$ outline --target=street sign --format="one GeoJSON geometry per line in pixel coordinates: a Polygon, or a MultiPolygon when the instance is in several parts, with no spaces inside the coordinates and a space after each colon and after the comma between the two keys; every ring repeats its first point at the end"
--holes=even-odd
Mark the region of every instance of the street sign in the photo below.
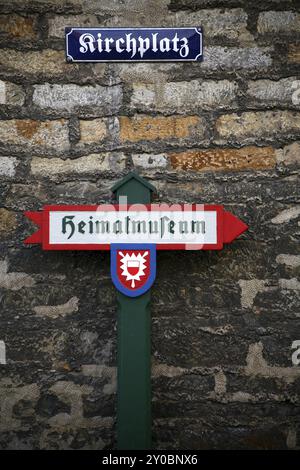
{"type": "Polygon", "coordinates": [[[202,29],[197,27],[161,28],[95,28],[65,27],[66,51],[66,58],[68,62],[127,62],[188,61],[202,61],[202,29]]]}
{"type": "Polygon", "coordinates": [[[118,378],[117,431],[118,449],[134,450],[151,448],[151,342],[150,338],[151,322],[150,311],[151,287],[155,279],[156,271],[156,250],[221,250],[225,243],[229,243],[249,228],[246,224],[219,205],[185,204],[168,205],[164,204],[150,204],[151,196],[155,189],[151,184],[134,173],[130,173],[112,188],[119,204],[115,205],[83,206],[45,206],[42,212],[25,212],[26,216],[39,226],[39,229],[25,240],[26,244],[38,243],[46,250],[111,250],[111,276],[117,290],[118,316],[118,378]]]}
{"type": "Polygon", "coordinates": [[[124,204],[120,205],[76,206],[45,206],[42,212],[26,212],[25,215],[40,226],[39,231],[29,237],[24,244],[41,243],[44,250],[110,250],[112,244],[120,244],[127,243],[138,244],[146,242],[150,244],[154,244],[157,250],[218,250],[223,248],[224,243],[229,243],[247,229],[247,225],[230,213],[224,210],[223,206],[217,205],[189,204],[124,204]]]}

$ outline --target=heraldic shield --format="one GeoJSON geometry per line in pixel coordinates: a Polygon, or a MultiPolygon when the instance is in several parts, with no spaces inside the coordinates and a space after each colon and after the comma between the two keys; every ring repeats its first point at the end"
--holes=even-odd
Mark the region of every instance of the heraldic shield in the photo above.
{"type": "Polygon", "coordinates": [[[136,297],[141,295],[150,289],[156,277],[156,244],[111,244],[111,274],[114,285],[120,292],[129,297],[136,297]]]}

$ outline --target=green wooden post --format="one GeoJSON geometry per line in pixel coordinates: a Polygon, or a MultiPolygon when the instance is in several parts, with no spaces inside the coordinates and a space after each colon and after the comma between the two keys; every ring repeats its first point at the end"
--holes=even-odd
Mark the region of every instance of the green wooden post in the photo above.
{"type": "MultiPolygon", "coordinates": [[[[151,448],[151,338],[150,291],[138,297],[132,298],[128,297],[117,291],[118,313],[118,337],[117,341],[118,369],[117,378],[118,382],[117,395],[117,443],[118,449],[137,450],[151,448]]],[[[151,193],[156,190],[151,184],[134,173],[130,173],[112,188],[118,200],[121,196],[126,196],[128,204],[140,203],[147,204],[151,202],[151,193]]]]}

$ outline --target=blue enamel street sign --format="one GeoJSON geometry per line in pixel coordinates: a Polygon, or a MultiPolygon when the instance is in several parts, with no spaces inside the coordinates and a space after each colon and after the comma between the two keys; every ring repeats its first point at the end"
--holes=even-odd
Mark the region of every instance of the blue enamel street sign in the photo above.
{"type": "Polygon", "coordinates": [[[66,41],[66,57],[68,62],[122,62],[185,61],[202,61],[202,29],[197,27],[181,28],[85,28],[69,27],[65,29],[66,41]]]}

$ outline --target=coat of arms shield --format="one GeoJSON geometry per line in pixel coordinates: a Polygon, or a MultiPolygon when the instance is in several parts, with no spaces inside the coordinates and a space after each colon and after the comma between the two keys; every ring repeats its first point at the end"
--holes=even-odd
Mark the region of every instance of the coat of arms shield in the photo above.
{"type": "Polygon", "coordinates": [[[125,295],[131,297],[136,297],[141,295],[151,288],[156,276],[156,244],[111,244],[111,273],[113,282],[116,288],[125,295]]]}

